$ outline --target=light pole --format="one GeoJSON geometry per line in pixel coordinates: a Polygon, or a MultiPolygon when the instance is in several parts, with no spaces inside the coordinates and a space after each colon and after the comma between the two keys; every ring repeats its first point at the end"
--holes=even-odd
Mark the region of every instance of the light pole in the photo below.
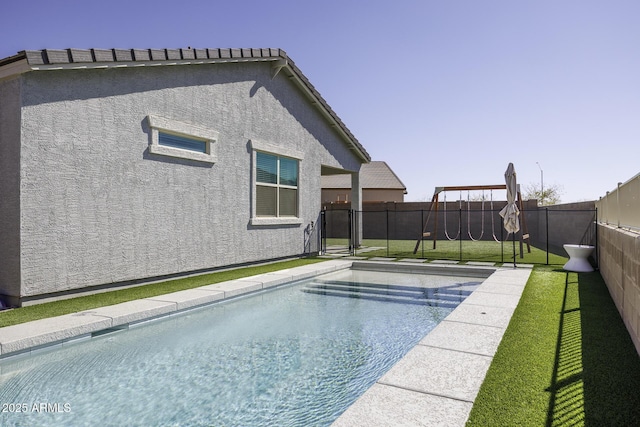
{"type": "Polygon", "coordinates": [[[545,204],[544,203],[544,194],[543,175],[543,171],[539,163],[540,162],[536,162],[540,170],[541,178],[541,191],[540,195],[541,201],[541,205],[545,204]]]}

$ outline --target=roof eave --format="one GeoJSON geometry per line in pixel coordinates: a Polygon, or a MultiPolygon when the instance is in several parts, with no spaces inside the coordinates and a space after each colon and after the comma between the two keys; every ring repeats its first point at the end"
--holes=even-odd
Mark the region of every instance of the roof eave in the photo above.
{"type": "Polygon", "coordinates": [[[24,52],[18,54],[0,61],[0,81],[11,78],[26,72],[31,71],[31,67],[29,66],[28,61],[24,52]]]}
{"type": "Polygon", "coordinates": [[[371,158],[368,153],[337,115],[315,88],[304,75],[298,67],[287,57],[286,69],[290,72],[289,77],[296,81],[297,85],[312,99],[312,103],[318,106],[323,115],[329,120],[332,126],[342,137],[350,142],[350,147],[364,163],[371,163],[371,158]]]}

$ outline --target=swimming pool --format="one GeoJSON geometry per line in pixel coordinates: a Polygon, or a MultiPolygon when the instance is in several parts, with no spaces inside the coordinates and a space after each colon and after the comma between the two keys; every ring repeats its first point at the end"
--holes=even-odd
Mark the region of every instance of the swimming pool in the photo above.
{"type": "Polygon", "coordinates": [[[0,414],[0,425],[133,425],[318,426],[328,425],[445,317],[481,283],[481,278],[344,270],[301,282],[227,301],[123,331],[104,335],[85,342],[19,360],[6,360],[0,364],[0,402],[14,405],[0,414]]]}

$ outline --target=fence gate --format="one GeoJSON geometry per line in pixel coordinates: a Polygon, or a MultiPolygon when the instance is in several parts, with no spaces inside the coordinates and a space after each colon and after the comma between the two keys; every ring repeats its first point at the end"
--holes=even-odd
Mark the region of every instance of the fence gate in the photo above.
{"type": "Polygon", "coordinates": [[[321,253],[325,254],[342,255],[347,255],[354,254],[356,247],[358,224],[358,216],[356,211],[349,209],[338,209],[334,210],[325,210],[321,211],[321,220],[322,224],[321,235],[321,253]]]}

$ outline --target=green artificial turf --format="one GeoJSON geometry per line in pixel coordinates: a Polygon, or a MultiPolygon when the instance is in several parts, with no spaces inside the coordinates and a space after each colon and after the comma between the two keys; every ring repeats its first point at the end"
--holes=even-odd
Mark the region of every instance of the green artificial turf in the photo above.
{"type": "MultiPolygon", "coordinates": [[[[427,239],[421,243],[415,255],[413,252],[416,245],[416,240],[401,240],[363,239],[362,248],[382,248],[374,251],[355,251],[360,255],[405,258],[446,259],[462,261],[476,261],[513,263],[514,246],[512,241],[498,242],[492,241],[451,241],[445,240],[436,242],[436,249],[433,249],[433,241],[427,239]]],[[[516,263],[537,264],[547,264],[547,254],[545,250],[530,245],[531,252],[528,252],[526,242],[523,247],[521,259],[520,254],[520,245],[518,241],[515,242],[516,263]]],[[[569,259],[549,252],[548,257],[548,265],[563,265],[569,259]]],[[[337,238],[334,243],[341,242],[337,238]]]]}
{"type": "Polygon", "coordinates": [[[0,312],[0,327],[8,326],[35,320],[72,313],[76,312],[169,293],[259,274],[290,268],[317,262],[324,261],[323,259],[305,258],[236,269],[217,272],[161,282],[86,296],[18,308],[0,312]]]}
{"type": "Polygon", "coordinates": [[[570,273],[546,267],[535,267],[474,404],[467,426],[631,426],[640,424],[640,359],[626,329],[599,273],[570,273]]]}

